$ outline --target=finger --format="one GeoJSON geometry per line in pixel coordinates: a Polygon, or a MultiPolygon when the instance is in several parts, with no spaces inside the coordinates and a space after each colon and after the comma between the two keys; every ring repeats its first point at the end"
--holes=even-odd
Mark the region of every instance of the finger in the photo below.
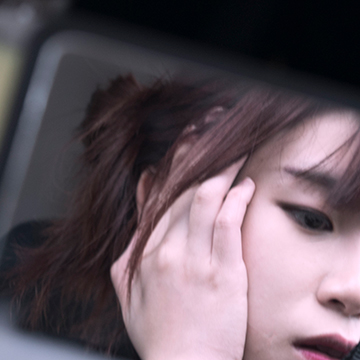
{"type": "Polygon", "coordinates": [[[205,252],[210,255],[211,251],[211,247],[215,221],[222,206],[224,199],[239,171],[242,167],[246,159],[247,158],[242,158],[241,160],[229,167],[219,174],[209,179],[202,183],[195,193],[194,198],[191,205],[189,221],[189,226],[188,247],[190,252],[195,256],[199,256],[205,252]]]}
{"type": "Polygon", "coordinates": [[[230,190],[216,219],[214,230],[212,256],[216,256],[219,261],[230,265],[238,263],[242,260],[241,228],[248,204],[249,204],[254,193],[255,185],[253,181],[249,178],[245,178],[242,182],[230,190]]]}

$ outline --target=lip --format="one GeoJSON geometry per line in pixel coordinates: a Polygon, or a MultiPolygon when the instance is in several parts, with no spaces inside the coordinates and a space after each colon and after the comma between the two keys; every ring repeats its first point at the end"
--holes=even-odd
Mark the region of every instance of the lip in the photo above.
{"type": "Polygon", "coordinates": [[[299,339],[294,342],[294,346],[301,354],[306,360],[338,360],[344,357],[356,346],[355,342],[348,340],[337,334],[328,334],[306,338],[299,339]]]}

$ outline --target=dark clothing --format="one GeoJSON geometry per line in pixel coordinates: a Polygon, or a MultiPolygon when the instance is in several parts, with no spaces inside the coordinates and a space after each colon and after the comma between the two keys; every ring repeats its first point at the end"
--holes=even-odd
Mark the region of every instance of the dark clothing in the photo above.
{"type": "Polygon", "coordinates": [[[360,360],[360,342],[350,353],[351,354],[347,354],[349,355],[347,356],[342,360],[360,360]]]}

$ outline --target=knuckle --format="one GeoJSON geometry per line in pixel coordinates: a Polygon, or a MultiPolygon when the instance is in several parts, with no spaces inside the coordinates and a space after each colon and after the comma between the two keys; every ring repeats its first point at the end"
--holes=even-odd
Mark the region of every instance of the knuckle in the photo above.
{"type": "Polygon", "coordinates": [[[237,200],[241,202],[245,201],[246,196],[245,195],[243,189],[240,187],[235,187],[231,189],[228,195],[229,196],[236,198],[237,200]]]}
{"type": "Polygon", "coordinates": [[[194,202],[200,204],[205,204],[212,200],[213,194],[214,194],[212,190],[207,184],[203,184],[203,185],[199,187],[199,188],[196,192],[194,198],[194,202]]]}
{"type": "Polygon", "coordinates": [[[237,197],[241,197],[243,196],[243,192],[241,188],[237,186],[235,187],[234,187],[229,191],[229,195],[237,197]]]}
{"type": "Polygon", "coordinates": [[[219,273],[212,271],[207,274],[206,279],[205,277],[206,282],[211,289],[215,290],[219,289],[222,283],[222,279],[219,273]]]}
{"type": "Polygon", "coordinates": [[[169,271],[175,266],[178,260],[179,256],[179,255],[173,248],[169,246],[163,245],[158,249],[157,258],[157,268],[160,272],[164,272],[169,271]]]}
{"type": "Polygon", "coordinates": [[[220,280],[219,274],[215,271],[210,269],[206,264],[201,264],[201,262],[197,264],[191,263],[186,264],[183,269],[185,281],[187,283],[193,283],[195,282],[197,286],[209,288],[216,288],[219,286],[220,280]]]}
{"type": "Polygon", "coordinates": [[[210,183],[203,183],[198,189],[195,194],[194,198],[194,202],[198,204],[207,204],[213,200],[213,199],[219,195],[217,189],[210,183]]]}
{"type": "Polygon", "coordinates": [[[233,225],[234,221],[233,216],[227,213],[221,213],[223,214],[219,214],[216,220],[215,225],[218,229],[227,229],[233,225]]]}

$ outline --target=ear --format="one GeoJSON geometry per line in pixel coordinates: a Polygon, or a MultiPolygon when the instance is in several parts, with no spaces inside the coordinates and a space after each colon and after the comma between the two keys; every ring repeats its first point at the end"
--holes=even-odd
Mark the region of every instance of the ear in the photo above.
{"type": "Polygon", "coordinates": [[[137,186],[136,197],[136,202],[137,206],[138,214],[141,214],[142,211],[148,194],[151,188],[153,180],[153,172],[149,169],[144,170],[141,175],[137,186]]]}

